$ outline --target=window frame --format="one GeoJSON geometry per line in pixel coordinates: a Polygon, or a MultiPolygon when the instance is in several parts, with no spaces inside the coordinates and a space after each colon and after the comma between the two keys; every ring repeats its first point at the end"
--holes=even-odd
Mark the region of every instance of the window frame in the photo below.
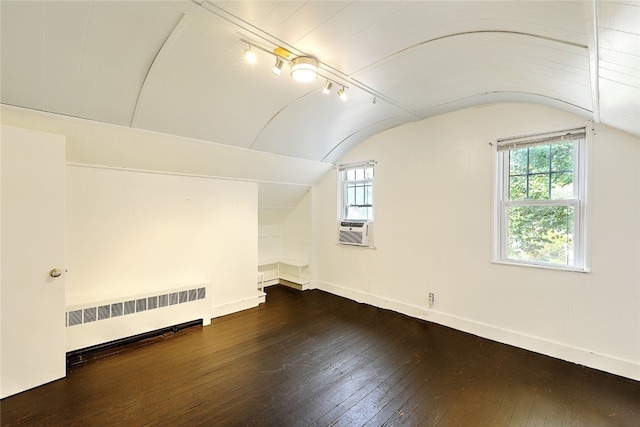
{"type": "MultiPolygon", "coordinates": [[[[494,232],[493,263],[583,272],[589,271],[587,260],[586,227],[586,162],[587,134],[586,129],[582,127],[558,132],[529,135],[522,137],[499,139],[495,145],[496,178],[494,195],[494,232]],[[508,254],[509,231],[508,216],[508,209],[515,206],[534,207],[552,207],[565,206],[573,208],[573,263],[566,265],[541,261],[510,258],[508,254]],[[573,167],[573,197],[558,199],[526,199],[510,200],[510,154],[513,149],[531,148],[537,146],[546,146],[564,141],[574,140],[573,167]]],[[[549,174],[554,172],[549,169],[549,174]]]]}
{"type": "MultiPolygon", "coordinates": [[[[338,221],[365,221],[373,223],[375,218],[375,170],[376,162],[372,160],[368,161],[344,164],[337,166],[338,176],[338,221]],[[371,214],[369,218],[364,219],[360,218],[353,218],[348,216],[347,189],[349,183],[356,185],[365,185],[370,184],[371,188],[371,204],[367,205],[370,209],[371,214]],[[347,172],[351,170],[365,169],[372,168],[371,178],[359,180],[346,180],[347,172]]],[[[360,206],[365,208],[365,205],[360,206]]]]}

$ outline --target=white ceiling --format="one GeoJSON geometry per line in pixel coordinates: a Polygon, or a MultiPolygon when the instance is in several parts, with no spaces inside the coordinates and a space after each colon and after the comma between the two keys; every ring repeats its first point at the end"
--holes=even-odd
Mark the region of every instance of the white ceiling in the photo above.
{"type": "Polygon", "coordinates": [[[533,102],[559,108],[640,135],[640,1],[415,1],[69,1],[1,1],[1,102],[5,104],[318,161],[334,162],[348,149],[369,136],[399,124],[466,107],[502,101],[533,102]],[[259,50],[258,63],[250,67],[241,56],[246,47],[243,38],[270,50],[281,45],[295,54],[315,56],[322,64],[323,72],[348,88],[349,102],[341,102],[335,94],[323,95],[324,78],[304,85],[289,78],[287,65],[279,78],[271,73],[274,57],[259,50]]]}

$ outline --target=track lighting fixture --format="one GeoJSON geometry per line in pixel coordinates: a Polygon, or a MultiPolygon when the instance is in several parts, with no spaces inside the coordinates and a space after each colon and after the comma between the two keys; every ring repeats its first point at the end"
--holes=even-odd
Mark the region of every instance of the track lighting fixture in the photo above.
{"type": "Polygon", "coordinates": [[[246,60],[249,64],[254,64],[257,62],[257,58],[255,52],[251,49],[251,45],[249,44],[247,48],[244,51],[244,56],[246,60]]]}
{"type": "MultiPolygon", "coordinates": [[[[273,49],[266,48],[246,39],[242,39],[242,42],[246,43],[248,47],[244,50],[244,54],[246,61],[252,64],[257,62],[256,50],[269,54],[275,57],[275,63],[272,71],[276,76],[280,75],[285,62],[290,63],[290,75],[296,81],[305,83],[315,81],[319,76],[327,80],[321,93],[327,95],[331,92],[333,85],[338,83],[342,78],[338,80],[331,78],[331,71],[329,75],[323,73],[331,68],[326,66],[321,69],[319,61],[313,57],[307,56],[296,56],[286,48],[278,46],[273,49]]],[[[347,101],[346,86],[342,85],[342,87],[337,93],[342,101],[347,101]]]]}
{"type": "Polygon", "coordinates": [[[348,96],[346,93],[346,89],[344,86],[339,90],[338,90],[337,94],[341,101],[345,102],[348,100],[348,96]]]}
{"type": "Polygon", "coordinates": [[[274,74],[277,76],[279,76],[280,75],[283,64],[283,60],[281,58],[277,57],[276,60],[274,67],[272,70],[273,74],[274,74]]]}
{"type": "Polygon", "coordinates": [[[331,81],[327,80],[326,84],[322,91],[324,93],[322,94],[328,95],[330,92],[332,88],[333,84],[331,81]]]}

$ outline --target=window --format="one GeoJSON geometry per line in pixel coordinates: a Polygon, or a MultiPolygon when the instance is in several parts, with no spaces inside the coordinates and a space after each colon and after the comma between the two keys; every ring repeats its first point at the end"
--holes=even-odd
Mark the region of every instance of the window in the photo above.
{"type": "Polygon", "coordinates": [[[584,163],[585,129],[577,129],[557,133],[499,140],[497,145],[498,159],[497,205],[496,210],[497,222],[496,257],[498,261],[537,265],[577,270],[585,270],[584,213],[584,163]]]}
{"type": "Polygon", "coordinates": [[[363,163],[344,165],[339,166],[339,180],[341,185],[340,192],[340,213],[339,215],[341,220],[362,220],[373,221],[373,190],[374,168],[375,162],[370,161],[363,163]]]}

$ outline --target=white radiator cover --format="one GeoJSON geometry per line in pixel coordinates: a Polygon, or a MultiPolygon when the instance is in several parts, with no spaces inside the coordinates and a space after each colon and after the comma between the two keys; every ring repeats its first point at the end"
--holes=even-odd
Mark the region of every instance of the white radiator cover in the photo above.
{"type": "Polygon", "coordinates": [[[67,336],[67,352],[84,348],[196,320],[202,320],[204,326],[210,325],[212,308],[211,297],[211,281],[191,285],[145,293],[97,300],[68,301],[65,316],[67,336]]]}

